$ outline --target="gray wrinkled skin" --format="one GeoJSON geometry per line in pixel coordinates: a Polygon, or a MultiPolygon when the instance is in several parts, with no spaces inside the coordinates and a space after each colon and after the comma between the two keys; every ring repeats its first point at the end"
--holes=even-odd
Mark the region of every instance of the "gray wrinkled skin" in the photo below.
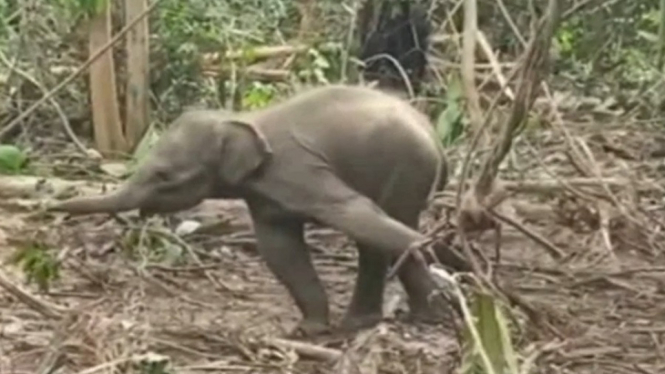
{"type": "MultiPolygon", "coordinates": [[[[388,267],[412,242],[423,239],[417,231],[419,213],[424,209],[431,193],[442,188],[447,181],[447,166],[441,148],[426,117],[400,98],[368,88],[334,85],[310,90],[262,110],[239,113],[211,110],[195,110],[182,114],[162,137],[136,173],[114,192],[102,196],[73,198],[53,206],[51,210],[75,214],[108,213],[138,209],[144,215],[174,212],[190,208],[209,198],[241,198],[246,201],[253,221],[259,252],[276,278],[286,287],[304,317],[296,330],[305,335],[319,333],[329,329],[329,309],[327,296],[309,257],[302,230],[306,221],[315,221],[342,231],[356,241],[359,253],[359,268],[352,299],[342,323],[344,329],[353,330],[374,325],[381,319],[385,279],[388,267]]],[[[435,285],[422,264],[411,258],[402,266],[398,276],[408,295],[411,315],[420,321],[437,321],[439,317],[428,297],[435,285]]]]}

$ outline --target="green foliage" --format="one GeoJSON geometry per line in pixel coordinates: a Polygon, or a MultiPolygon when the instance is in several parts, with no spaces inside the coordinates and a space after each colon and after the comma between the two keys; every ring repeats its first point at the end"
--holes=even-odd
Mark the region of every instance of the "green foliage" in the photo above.
{"type": "Polygon", "coordinates": [[[307,53],[297,66],[297,76],[304,82],[311,84],[328,84],[332,81],[338,81],[341,77],[341,68],[340,53],[342,49],[341,45],[332,43],[328,43],[315,48],[310,48],[307,53]]]}
{"type": "Polygon", "coordinates": [[[143,263],[161,263],[169,265],[175,265],[184,261],[184,256],[183,243],[175,242],[174,237],[158,229],[149,229],[154,226],[149,223],[143,227],[129,230],[123,237],[122,242],[122,246],[129,257],[143,263]]]}
{"type": "Polygon", "coordinates": [[[105,10],[109,3],[109,0],[55,0],[56,5],[67,10],[70,14],[76,16],[84,15],[88,17],[93,17],[98,14],[105,10]]]}
{"type": "Polygon", "coordinates": [[[90,16],[96,15],[102,12],[107,8],[109,4],[109,0],[72,0],[78,3],[79,8],[85,12],[90,16]]]}
{"type": "Polygon", "coordinates": [[[174,373],[168,369],[168,361],[159,361],[155,362],[151,361],[149,362],[142,362],[139,366],[139,372],[142,374],[169,374],[174,373]]]}
{"type": "MultiPolygon", "coordinates": [[[[151,21],[151,32],[154,38],[151,44],[151,55],[152,69],[160,73],[151,75],[151,85],[162,122],[168,123],[181,112],[183,107],[195,104],[210,107],[226,106],[226,101],[237,92],[239,101],[251,108],[259,107],[268,103],[279,93],[278,84],[267,84],[248,80],[241,74],[233,77],[226,73],[233,68],[237,71],[256,62],[255,47],[288,44],[299,29],[297,0],[272,1],[258,0],[232,0],[221,2],[213,0],[196,0],[189,2],[174,0],[163,0],[151,21]],[[222,55],[228,51],[242,51],[242,56],[232,61],[221,59],[219,67],[225,72],[224,76],[210,78],[202,74],[201,57],[206,54],[222,55]]],[[[338,80],[341,73],[341,53],[345,47],[329,41],[345,40],[348,32],[348,15],[345,9],[337,4],[324,3],[317,3],[318,12],[317,19],[326,25],[326,33],[334,29],[335,36],[323,36],[321,45],[315,40],[306,40],[311,46],[310,51],[298,55],[290,68],[296,80],[310,84],[319,84],[338,80]]]]}
{"type": "MultiPolygon", "coordinates": [[[[8,19],[11,14],[16,11],[16,4],[9,3],[5,0],[0,0],[0,38],[4,39],[8,38],[11,32],[9,28],[10,25],[8,19]]],[[[2,40],[2,44],[5,44],[5,40],[2,40]]]]}
{"type": "Polygon", "coordinates": [[[622,91],[628,88],[636,88],[646,80],[657,79],[658,72],[654,71],[659,43],[658,31],[661,21],[661,12],[657,1],[640,0],[642,1],[613,3],[600,7],[589,6],[572,15],[561,24],[555,36],[556,45],[561,57],[558,62],[560,70],[565,70],[567,74],[587,84],[587,89],[592,81],[604,91],[607,85],[622,91]]]}
{"type": "Polygon", "coordinates": [[[137,373],[144,374],[173,374],[174,372],[170,367],[170,358],[159,354],[149,353],[147,357],[143,357],[135,362],[133,366],[137,373]]]}
{"type": "Polygon", "coordinates": [[[307,82],[323,84],[328,84],[329,82],[326,76],[326,72],[330,69],[331,66],[329,61],[318,50],[314,49],[308,49],[308,56],[311,63],[309,67],[302,69],[298,72],[298,76],[307,82]]]}
{"type": "MultiPolygon", "coordinates": [[[[458,300],[465,325],[461,335],[462,361],[459,373],[464,374],[519,374],[517,361],[518,357],[514,351],[511,339],[511,333],[499,299],[478,282],[471,290],[470,296],[466,296],[469,292],[463,292],[459,282],[460,274],[451,275],[436,265],[429,268],[443,290],[450,294],[458,300]]],[[[528,369],[529,363],[525,363],[521,369],[528,369]]],[[[472,274],[471,278],[476,280],[472,274]]]]}
{"type": "MultiPolygon", "coordinates": [[[[629,110],[637,106],[651,111],[645,115],[661,115],[662,102],[665,95],[665,86],[657,84],[662,80],[662,66],[665,61],[665,11],[665,0],[637,0],[629,2],[578,1],[574,6],[561,8],[565,16],[555,34],[552,52],[554,72],[555,76],[550,80],[556,90],[569,92],[576,96],[590,96],[604,99],[615,98],[619,109],[629,110]]],[[[514,61],[524,48],[498,5],[490,1],[485,8],[479,9],[479,24],[491,39],[491,44],[502,53],[502,59],[514,61]]],[[[514,24],[527,41],[531,37],[530,22],[543,15],[547,1],[503,0],[514,24]]]]}
{"type": "Polygon", "coordinates": [[[454,76],[449,83],[449,88],[446,94],[446,107],[439,115],[436,122],[436,129],[442,142],[446,146],[453,144],[462,135],[464,127],[464,109],[462,104],[463,94],[461,82],[454,76]]]}
{"type": "Polygon", "coordinates": [[[57,261],[41,243],[35,243],[29,246],[17,249],[10,259],[10,263],[21,266],[23,271],[26,276],[26,281],[29,283],[35,282],[41,291],[48,291],[51,282],[60,278],[60,266],[57,261]]]}
{"type": "Polygon", "coordinates": [[[252,82],[245,92],[242,99],[242,105],[243,109],[257,109],[265,107],[270,104],[277,94],[277,90],[274,85],[266,84],[259,82],[252,82]]]}
{"type": "Polygon", "coordinates": [[[24,170],[28,163],[28,159],[27,155],[18,148],[12,145],[8,145],[0,144],[0,174],[18,174],[24,170]]]}
{"type": "Polygon", "coordinates": [[[567,56],[574,54],[575,50],[575,43],[579,38],[582,30],[569,22],[563,22],[555,35],[555,41],[561,54],[567,56]]]}
{"type": "Polygon", "coordinates": [[[155,37],[155,43],[151,43],[151,58],[159,74],[153,74],[151,84],[157,100],[162,109],[163,121],[168,122],[181,111],[183,107],[197,103],[203,103],[207,106],[212,107],[221,105],[217,101],[220,84],[212,83],[202,75],[200,59],[204,53],[223,53],[228,50],[243,50],[247,55],[238,61],[241,66],[253,60],[252,51],[255,46],[282,44],[296,28],[297,23],[292,20],[297,13],[294,1],[270,2],[256,0],[234,1],[197,0],[189,2],[184,2],[177,0],[163,0],[156,12],[157,18],[151,22],[152,33],[155,37]],[[295,27],[291,30],[282,25],[287,22],[295,27]]]}

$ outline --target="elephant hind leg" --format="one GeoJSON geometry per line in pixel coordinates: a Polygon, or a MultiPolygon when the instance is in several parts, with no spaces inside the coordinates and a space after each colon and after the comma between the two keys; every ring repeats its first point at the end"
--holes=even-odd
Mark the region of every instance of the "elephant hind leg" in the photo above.
{"type": "MultiPolygon", "coordinates": [[[[383,318],[383,303],[385,290],[387,270],[396,259],[378,248],[362,243],[357,243],[358,253],[358,273],[351,301],[342,323],[342,329],[355,330],[373,326],[383,318]]],[[[418,266],[414,261],[408,261],[403,264],[404,270],[400,270],[398,276],[409,298],[409,307],[413,314],[419,316],[428,313],[427,295],[432,288],[428,277],[423,277],[421,272],[410,268],[418,266]]],[[[418,226],[419,210],[402,206],[391,212],[393,217],[405,225],[415,230],[418,226]]]]}
{"type": "Polygon", "coordinates": [[[381,250],[365,244],[357,243],[358,251],[358,272],[353,293],[352,298],[347,311],[342,321],[341,327],[345,330],[356,330],[370,327],[377,324],[383,317],[382,309],[387,270],[390,262],[390,257],[381,250]]]}
{"type": "MultiPolygon", "coordinates": [[[[409,309],[409,319],[420,322],[429,323],[436,323],[443,322],[448,316],[446,306],[447,302],[439,295],[435,297],[436,285],[432,278],[422,273],[424,270],[429,276],[429,271],[421,267],[414,261],[405,261],[401,266],[397,274],[399,280],[407,295],[407,301],[409,309]]],[[[400,207],[399,211],[394,212],[395,217],[403,223],[413,229],[418,230],[419,223],[420,209],[411,206],[407,207],[400,207]]],[[[398,258],[394,257],[390,259],[390,265],[394,265],[398,258]]]]}
{"type": "MultiPolygon", "coordinates": [[[[367,244],[357,243],[358,251],[358,273],[352,298],[346,314],[342,322],[342,328],[346,330],[356,330],[370,327],[377,324],[383,317],[382,309],[385,290],[387,271],[390,265],[395,263],[397,258],[367,244]]],[[[402,264],[397,276],[407,295],[410,314],[410,319],[422,322],[441,322],[444,316],[441,312],[440,308],[436,308],[437,302],[432,303],[431,295],[435,288],[431,278],[423,275],[419,265],[414,261],[407,261],[402,264]]],[[[414,230],[418,228],[419,210],[403,207],[398,211],[392,212],[394,218],[414,230]]]]}

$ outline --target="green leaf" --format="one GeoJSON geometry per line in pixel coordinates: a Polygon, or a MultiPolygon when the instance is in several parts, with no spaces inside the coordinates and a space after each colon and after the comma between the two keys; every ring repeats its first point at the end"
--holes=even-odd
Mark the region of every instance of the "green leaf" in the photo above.
{"type": "Polygon", "coordinates": [[[492,364],[494,370],[497,374],[503,372],[503,342],[500,330],[495,317],[495,308],[494,301],[490,295],[484,294],[477,294],[475,309],[477,317],[477,326],[482,342],[484,348],[492,364]]]}
{"type": "Polygon", "coordinates": [[[35,244],[19,249],[11,255],[10,262],[15,265],[20,265],[26,277],[26,281],[29,283],[35,282],[40,290],[45,291],[49,289],[50,282],[60,278],[60,273],[59,264],[55,258],[51,255],[43,245],[36,243],[35,244]]]}
{"type": "Polygon", "coordinates": [[[167,265],[172,266],[178,263],[183,257],[184,251],[181,245],[174,243],[169,242],[164,240],[162,243],[163,247],[162,250],[163,252],[161,258],[161,262],[167,265]]]}
{"type": "Polygon", "coordinates": [[[449,145],[454,143],[459,138],[463,131],[464,126],[463,123],[464,115],[462,106],[460,104],[462,97],[461,85],[459,81],[453,78],[451,81],[446,97],[446,109],[441,112],[437,120],[436,129],[439,136],[444,145],[449,145]]]}
{"type": "Polygon", "coordinates": [[[260,82],[252,82],[252,85],[246,90],[244,95],[242,99],[242,104],[243,108],[250,109],[255,109],[262,108],[266,106],[271,103],[276,94],[276,88],[272,85],[264,84],[260,82]]]}
{"type": "Polygon", "coordinates": [[[0,145],[0,174],[16,174],[20,172],[26,165],[28,160],[27,155],[18,148],[14,146],[10,145],[0,145]]]}
{"type": "Polygon", "coordinates": [[[491,370],[498,374],[518,374],[517,358],[512,346],[510,334],[506,320],[497,302],[490,293],[477,292],[470,309],[475,319],[473,324],[478,332],[480,341],[473,341],[468,325],[464,332],[465,346],[465,356],[463,362],[464,373],[487,373],[491,370]],[[479,353],[480,348],[485,352],[490,362],[491,368],[486,367],[479,353]]]}
{"type": "Polygon", "coordinates": [[[241,60],[245,63],[247,64],[255,61],[257,56],[256,49],[255,47],[250,47],[242,49],[241,54],[241,60]]]}
{"type": "Polygon", "coordinates": [[[510,373],[518,373],[518,369],[517,356],[513,348],[508,321],[500,307],[496,306],[495,311],[495,316],[499,334],[500,335],[503,349],[503,355],[505,362],[508,367],[510,373]]]}
{"type": "Polygon", "coordinates": [[[655,43],[659,41],[659,37],[656,34],[641,30],[638,30],[637,33],[638,36],[650,42],[651,42],[655,43]]]}

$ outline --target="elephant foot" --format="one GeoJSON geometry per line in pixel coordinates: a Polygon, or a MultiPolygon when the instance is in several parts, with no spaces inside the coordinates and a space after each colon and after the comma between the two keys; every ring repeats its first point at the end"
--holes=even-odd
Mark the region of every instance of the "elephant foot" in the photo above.
{"type": "Polygon", "coordinates": [[[439,324],[450,320],[451,306],[441,295],[432,295],[429,299],[416,302],[409,302],[409,313],[407,317],[408,321],[427,324],[439,324]]]}
{"type": "Polygon", "coordinates": [[[287,338],[297,339],[300,338],[307,338],[314,337],[319,335],[328,334],[331,332],[331,327],[327,323],[319,321],[311,320],[302,320],[292,331],[287,334],[287,338]]]}
{"type": "Polygon", "coordinates": [[[426,324],[431,324],[431,325],[443,323],[446,319],[445,312],[441,311],[437,311],[430,309],[428,310],[419,310],[415,311],[411,310],[405,319],[408,322],[412,322],[426,324]]]}
{"type": "Polygon", "coordinates": [[[381,312],[377,313],[365,314],[356,314],[350,313],[345,316],[340,325],[340,330],[347,332],[353,332],[373,327],[377,325],[383,318],[381,312]]]}

